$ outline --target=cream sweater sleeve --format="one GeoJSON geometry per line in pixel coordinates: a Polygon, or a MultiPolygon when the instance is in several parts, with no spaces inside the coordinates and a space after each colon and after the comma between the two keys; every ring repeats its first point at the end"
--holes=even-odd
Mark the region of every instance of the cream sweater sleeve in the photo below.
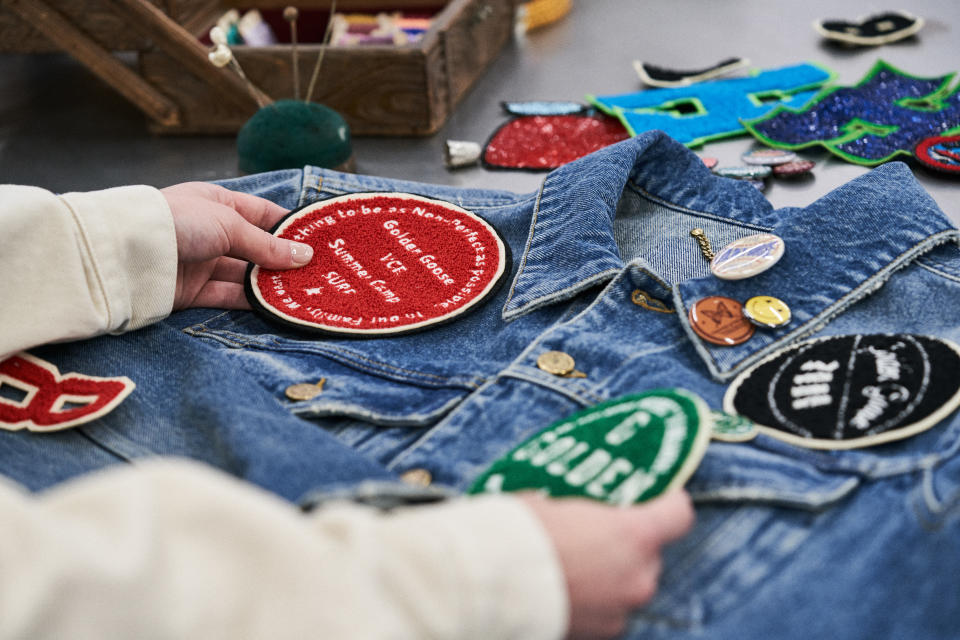
{"type": "MultiPolygon", "coordinates": [[[[513,497],[488,497],[409,509],[388,515],[345,503],[306,517],[275,497],[195,463],[164,461],[88,476],[36,497],[0,481],[0,639],[105,638],[170,639],[443,638],[551,639],[563,636],[568,616],[565,583],[550,540],[535,517],[513,497]]],[[[133,329],[166,315],[171,309],[176,263],[172,218],[160,192],[144,186],[58,197],[36,188],[1,186],[0,201],[0,356],[41,343],[133,329]]]]}
{"type": "Polygon", "coordinates": [[[168,315],[172,308],[177,265],[177,256],[173,222],[165,199],[157,189],[144,186],[132,186],[87,193],[73,193],[57,196],[41,188],[0,185],[0,264],[3,276],[0,280],[0,327],[0,357],[43,343],[83,338],[109,332],[136,329],[168,315]]]}
{"type": "Polygon", "coordinates": [[[534,640],[560,638],[567,623],[564,584],[550,545],[538,522],[519,502],[507,497],[478,498],[407,509],[388,516],[349,504],[328,507],[307,517],[279,499],[193,463],[165,461],[93,475],[63,486],[37,499],[0,485],[0,638],[99,640],[105,638],[234,640],[239,639],[402,639],[449,638],[534,640]]]}

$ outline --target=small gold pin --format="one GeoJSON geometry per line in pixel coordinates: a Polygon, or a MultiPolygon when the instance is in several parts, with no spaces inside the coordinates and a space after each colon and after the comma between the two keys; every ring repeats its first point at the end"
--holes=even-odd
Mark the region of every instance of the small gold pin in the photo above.
{"type": "Polygon", "coordinates": [[[632,292],[631,297],[632,302],[637,305],[650,310],[670,314],[675,313],[675,310],[670,308],[662,301],[651,296],[642,290],[637,289],[632,292]]]}
{"type": "Polygon", "coordinates": [[[690,235],[695,238],[705,259],[709,261],[713,259],[715,255],[709,240],[706,235],[703,229],[699,228],[695,228],[690,231],[690,235]]]}
{"type": "Polygon", "coordinates": [[[208,59],[215,67],[222,68],[228,66],[238,75],[245,84],[249,93],[256,101],[261,108],[274,102],[249,80],[227,43],[227,36],[221,27],[215,26],[210,31],[210,37],[215,47],[208,54],[208,59]]]}

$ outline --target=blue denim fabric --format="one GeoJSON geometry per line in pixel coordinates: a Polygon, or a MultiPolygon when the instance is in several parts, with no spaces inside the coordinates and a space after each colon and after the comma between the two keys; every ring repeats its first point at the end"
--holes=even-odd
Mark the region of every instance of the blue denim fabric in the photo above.
{"type": "MultiPolygon", "coordinates": [[[[317,489],[335,491],[369,479],[390,482],[407,469],[427,468],[436,482],[461,491],[496,458],[558,418],[614,396],[665,386],[688,387],[717,409],[732,378],[770,353],[808,337],[858,333],[911,332],[960,340],[960,234],[899,162],[882,166],[806,207],[776,210],[751,186],[711,175],[695,155],[656,131],[613,146],[550,173],[535,194],[460,189],[345,174],[314,168],[254,176],[224,183],[292,207],[356,191],[408,191],[450,201],[481,215],[501,232],[516,258],[509,279],[494,298],[458,321],[419,334],[358,340],[307,336],[277,326],[251,313],[202,309],[180,313],[145,331],[34,350],[64,371],[130,376],[139,387],[115,412],[94,423],[58,434],[0,433],[0,463],[5,474],[35,489],[113,462],[169,453],[200,459],[294,501],[317,489]],[[743,299],[763,293],[789,301],[794,321],[779,331],[761,331],[739,347],[719,347],[700,341],[687,322],[688,306],[707,294],[743,299]],[[713,277],[689,230],[702,227],[716,248],[761,230],[776,233],[785,240],[786,254],[773,269],[745,281],[722,281],[713,277]],[[568,352],[585,378],[558,378],[537,368],[535,359],[547,349],[568,352]],[[310,400],[294,403],[283,396],[287,385],[327,378],[323,393],[310,400]],[[638,289],[676,312],[654,311],[631,301],[638,289]]],[[[960,417],[956,412],[930,430],[906,440],[855,451],[804,450],[762,435],[748,444],[713,443],[688,487],[699,507],[694,533],[668,550],[661,590],[652,604],[636,615],[629,634],[636,638],[960,638],[960,453],[960,417]]]]}

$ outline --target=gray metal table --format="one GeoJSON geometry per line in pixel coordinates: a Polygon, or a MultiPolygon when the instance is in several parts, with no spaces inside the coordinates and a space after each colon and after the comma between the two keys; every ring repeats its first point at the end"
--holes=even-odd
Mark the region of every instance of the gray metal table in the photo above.
{"type": "MultiPolygon", "coordinates": [[[[503,100],[545,99],[582,100],[585,94],[625,93],[641,87],[630,63],[635,59],[678,68],[697,68],[730,56],[748,57],[756,67],[771,68],[808,60],[822,63],[836,71],[842,84],[857,83],[879,57],[914,75],[937,75],[960,70],[960,4],[953,0],[913,0],[908,10],[927,19],[925,28],[913,39],[881,47],[848,49],[824,42],[810,25],[817,18],[853,18],[893,8],[866,1],[807,0],[800,2],[761,0],[576,0],[573,12],[563,21],[513,41],[471,91],[441,131],[430,138],[366,138],[354,140],[359,172],[428,182],[529,191],[538,187],[543,174],[515,171],[491,171],[478,167],[449,171],[442,164],[442,145],[447,138],[484,141],[505,118],[498,103],[503,100]]],[[[91,189],[125,183],[170,184],[192,179],[216,179],[239,175],[232,137],[172,138],[150,136],[143,116],[65,56],[0,55],[0,181],[35,184],[56,190],[91,189]]],[[[805,151],[802,156],[818,161],[814,180],[771,182],[766,194],[774,206],[803,206],[868,169],[833,158],[824,151],[805,151]]],[[[960,224],[960,180],[915,167],[914,173],[952,219],[960,224]]],[[[719,158],[723,164],[738,164],[740,154],[755,144],[748,136],[708,144],[698,152],[719,158]]]]}

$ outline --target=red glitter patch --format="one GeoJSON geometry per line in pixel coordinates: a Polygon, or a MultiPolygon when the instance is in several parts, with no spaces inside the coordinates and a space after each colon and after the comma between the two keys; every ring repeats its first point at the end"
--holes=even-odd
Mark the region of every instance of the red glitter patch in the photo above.
{"type": "Polygon", "coordinates": [[[348,335],[373,335],[414,331],[449,320],[470,310],[492,293],[507,271],[508,250],[495,229],[481,218],[451,203],[403,193],[368,193],[343,196],[319,202],[291,214],[274,231],[274,235],[312,245],[315,257],[307,266],[285,272],[252,267],[247,281],[248,297],[253,307],[296,327],[348,335]]]}
{"type": "Polygon", "coordinates": [[[71,373],[61,376],[59,370],[52,364],[23,352],[0,362],[0,386],[8,385],[20,391],[24,397],[19,402],[0,396],[0,428],[8,430],[55,431],[91,421],[110,412],[134,390],[135,384],[127,377],[103,378],[71,373]]]}
{"type": "Polygon", "coordinates": [[[628,139],[630,135],[618,119],[600,114],[596,116],[563,115],[555,116],[529,116],[516,118],[506,123],[497,130],[486,145],[482,161],[489,167],[498,168],[545,170],[556,168],[609,145],[628,139]]]}

